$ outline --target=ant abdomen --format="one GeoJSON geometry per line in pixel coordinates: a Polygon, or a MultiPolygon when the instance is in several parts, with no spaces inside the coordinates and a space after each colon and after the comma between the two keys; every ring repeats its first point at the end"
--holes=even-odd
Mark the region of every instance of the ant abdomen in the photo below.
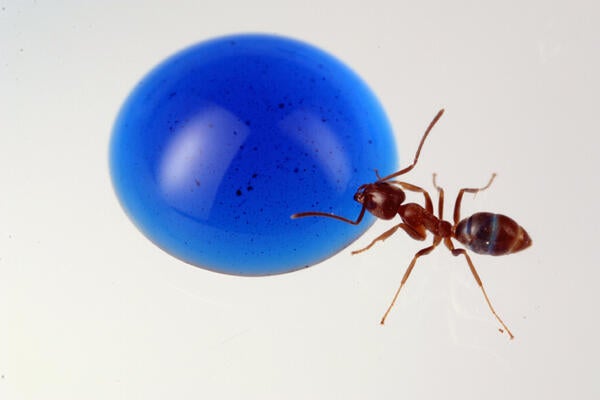
{"type": "Polygon", "coordinates": [[[514,220],[504,215],[485,212],[480,212],[462,220],[456,225],[455,232],[455,238],[476,253],[488,255],[504,255],[514,253],[524,249],[530,246],[532,242],[526,231],[514,220]]]}

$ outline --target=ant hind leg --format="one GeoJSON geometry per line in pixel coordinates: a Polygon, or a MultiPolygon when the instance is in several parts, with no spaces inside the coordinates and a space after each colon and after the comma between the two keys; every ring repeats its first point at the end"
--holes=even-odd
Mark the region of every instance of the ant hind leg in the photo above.
{"type": "MultiPolygon", "coordinates": [[[[455,248],[449,237],[445,239],[445,244],[450,250],[454,256],[464,255],[475,280],[477,283],[483,294],[487,304],[490,310],[496,319],[502,326],[508,335],[511,340],[514,339],[514,336],[510,330],[502,320],[496,312],[492,305],[490,300],[484,288],[481,280],[470,257],[465,249],[459,249],[455,248]]],[[[502,332],[504,330],[499,330],[502,332]]]]}
{"type": "Polygon", "coordinates": [[[479,188],[464,188],[460,189],[455,202],[454,215],[454,224],[458,224],[460,217],[460,211],[462,199],[465,192],[475,194],[479,192],[487,189],[490,187],[496,176],[496,173],[493,173],[490,179],[487,184],[483,187],[479,188]]]}

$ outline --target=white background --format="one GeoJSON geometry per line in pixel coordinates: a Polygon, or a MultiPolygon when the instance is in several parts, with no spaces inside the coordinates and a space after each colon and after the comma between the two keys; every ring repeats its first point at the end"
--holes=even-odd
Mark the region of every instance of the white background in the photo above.
{"type": "MultiPolygon", "coordinates": [[[[598,308],[600,304],[598,181],[600,62],[599,8],[597,1],[307,1],[288,3],[284,1],[0,1],[0,398],[4,400],[37,399],[462,399],[600,399],[598,308]],[[423,151],[420,165],[406,179],[430,189],[432,171],[448,192],[447,216],[458,187],[483,185],[494,171],[500,175],[488,191],[464,200],[464,214],[480,210],[502,212],[518,220],[533,237],[533,247],[520,254],[503,257],[473,256],[497,310],[517,336],[512,342],[500,333],[463,259],[453,257],[442,247],[420,260],[386,326],[377,324],[414,252],[424,246],[401,233],[361,255],[350,256],[350,248],[318,266],[286,275],[260,278],[228,277],[186,265],[163,253],[137,232],[120,208],[109,184],[107,147],[114,116],[131,87],[156,63],[185,46],[216,35],[252,31],[284,34],[311,42],[340,57],[366,79],[380,98],[393,122],[403,166],[412,158],[422,132],[439,107],[447,110],[423,151]]],[[[351,248],[362,247],[389,226],[380,221],[351,248]]]]}

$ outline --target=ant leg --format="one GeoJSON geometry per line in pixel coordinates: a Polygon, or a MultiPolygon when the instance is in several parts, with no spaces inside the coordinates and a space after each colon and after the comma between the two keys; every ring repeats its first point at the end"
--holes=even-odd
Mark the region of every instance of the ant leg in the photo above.
{"type": "Polygon", "coordinates": [[[392,181],[387,182],[389,183],[397,184],[406,190],[423,194],[425,199],[426,210],[431,213],[433,213],[433,206],[431,198],[428,192],[420,187],[406,182],[397,181],[392,181]]]}
{"type": "Polygon", "coordinates": [[[381,326],[384,324],[387,317],[394,305],[399,295],[401,290],[405,284],[409,277],[413,269],[418,258],[422,256],[430,253],[439,244],[441,240],[441,236],[436,236],[432,245],[428,247],[422,249],[417,252],[414,256],[412,260],[404,274],[400,284],[391,302],[383,316],[380,322],[381,326]]]}
{"type": "Polygon", "coordinates": [[[385,240],[396,232],[400,228],[406,231],[408,235],[417,240],[424,240],[426,237],[426,235],[421,234],[413,229],[409,226],[404,223],[401,223],[394,226],[373,240],[369,245],[364,248],[358,250],[352,251],[352,256],[363,252],[371,248],[376,242],[385,240]]]}
{"type": "Polygon", "coordinates": [[[437,174],[433,172],[433,185],[438,192],[438,218],[443,221],[443,215],[444,195],[444,190],[442,187],[438,186],[436,182],[436,178],[437,174]]]}
{"type": "Polygon", "coordinates": [[[496,176],[496,173],[493,173],[488,183],[484,187],[478,188],[463,188],[460,190],[455,203],[454,214],[454,223],[456,226],[460,220],[460,209],[463,196],[464,192],[475,194],[479,192],[489,188],[496,176]]]}
{"type": "Polygon", "coordinates": [[[509,336],[510,340],[514,339],[514,336],[510,330],[495,311],[487,294],[483,286],[483,284],[468,254],[465,249],[456,249],[449,238],[445,238],[445,244],[450,250],[454,256],[464,255],[466,259],[473,276],[481,290],[488,305],[490,310],[499,323],[500,323],[509,336]]]}
{"type": "Polygon", "coordinates": [[[347,223],[354,225],[358,225],[362,220],[366,211],[366,207],[363,205],[359,214],[359,215],[355,221],[336,215],[322,212],[302,212],[293,214],[289,217],[292,219],[296,219],[306,217],[314,216],[325,217],[335,219],[347,223]]]}
{"type": "Polygon", "coordinates": [[[423,136],[420,142],[419,146],[415,155],[413,163],[407,167],[401,170],[391,174],[383,178],[379,178],[379,182],[388,180],[406,173],[413,169],[417,163],[422,148],[425,140],[434,126],[438,121],[444,113],[444,109],[441,109],[436,115],[430,123],[423,136]]]}

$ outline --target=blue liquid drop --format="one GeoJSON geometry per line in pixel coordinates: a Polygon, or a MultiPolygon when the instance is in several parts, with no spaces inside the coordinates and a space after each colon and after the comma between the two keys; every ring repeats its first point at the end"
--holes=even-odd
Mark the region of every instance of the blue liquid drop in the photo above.
{"type": "Polygon", "coordinates": [[[304,211],[329,212],[355,219],[361,206],[353,200],[354,191],[362,184],[375,180],[374,168],[387,175],[396,169],[397,157],[390,125],[382,108],[372,92],[356,74],[334,57],[314,47],[298,41],[270,35],[235,35],[203,42],[171,56],[147,75],[130,94],[116,119],[110,147],[110,167],[114,186],[123,208],[139,229],[154,243],[172,255],[188,263],[211,270],[236,275],[266,275],[283,273],[306,267],[324,260],[343,249],[365,232],[375,219],[368,215],[358,227],[325,218],[290,219],[291,214],[304,211]]]}

